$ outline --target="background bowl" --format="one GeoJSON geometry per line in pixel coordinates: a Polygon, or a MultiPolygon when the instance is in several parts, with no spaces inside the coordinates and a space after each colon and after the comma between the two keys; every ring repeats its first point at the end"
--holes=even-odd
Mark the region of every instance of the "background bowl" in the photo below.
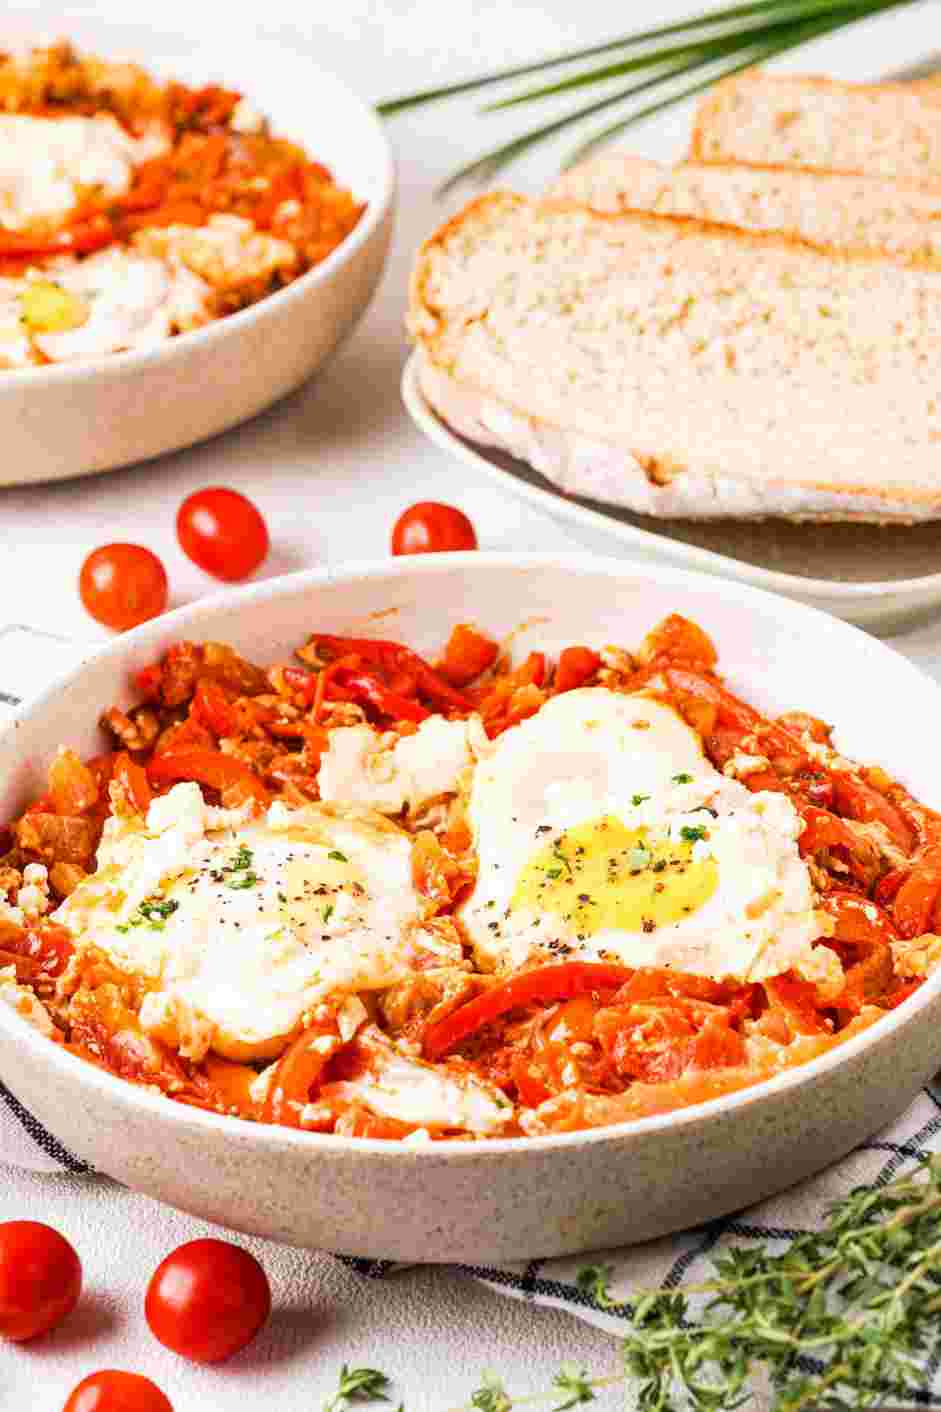
{"type": "MultiPolygon", "coordinates": [[[[390,1142],[308,1134],[202,1113],[132,1086],[53,1046],[6,1007],[0,1007],[0,1075],[21,1101],[77,1154],[131,1187],[219,1224],[293,1243],[377,1258],[478,1263],[551,1256],[639,1241],[714,1218],[776,1192],[830,1163],[900,1114],[941,1061],[941,972],[875,1027],[823,1057],[746,1091],[671,1115],[560,1137],[435,1145],[426,1151],[390,1142]]],[[[399,637],[420,650],[437,650],[455,622],[470,617],[500,635],[527,623],[516,650],[576,643],[635,645],[656,621],[673,610],[696,619],[714,636],[729,683],[769,710],[800,707],[836,724],[836,745],[850,755],[883,764],[933,807],[941,806],[941,758],[932,748],[941,692],[912,665],[864,633],[796,603],[697,574],[661,568],[652,580],[642,565],[578,555],[561,557],[469,554],[428,556],[295,575],[202,600],[121,637],[51,688],[0,735],[0,820],[43,789],[46,765],[61,742],[89,755],[102,747],[95,722],[104,705],[128,702],[127,677],[178,638],[226,640],[261,663],[284,657],[313,630],[399,637]]]]}
{"type": "MultiPolygon", "coordinates": [[[[160,44],[146,29],[116,34],[106,21],[85,16],[73,35],[78,46],[109,58],[136,60],[158,76],[179,78],[197,87],[213,80],[241,90],[270,119],[275,132],[295,140],[368,206],[356,228],[325,261],[279,292],[238,313],[153,348],[43,368],[0,372],[0,486],[58,479],[106,470],[182,448],[238,424],[287,394],[319,368],[350,333],[365,310],[382,272],[392,231],[395,181],[390,147],[374,110],[338,79],[277,45],[190,47],[177,52],[160,44]]],[[[4,19],[4,44],[46,43],[52,36],[32,32],[22,16],[4,19]]]]}

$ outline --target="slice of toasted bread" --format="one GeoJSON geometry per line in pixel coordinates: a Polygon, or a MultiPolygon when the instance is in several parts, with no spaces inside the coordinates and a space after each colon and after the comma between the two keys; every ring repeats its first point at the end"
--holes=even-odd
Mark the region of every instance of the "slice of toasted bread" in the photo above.
{"type": "Polygon", "coordinates": [[[655,515],[674,517],[761,517],[906,521],[941,517],[941,271],[826,251],[784,237],[747,233],[694,220],[635,213],[612,218],[566,203],[532,201],[509,193],[495,193],[471,203],[424,244],[413,271],[409,325],[420,352],[422,387],[429,402],[457,431],[520,456],[567,491],[655,515]]]}
{"type": "Polygon", "coordinates": [[[822,247],[890,254],[900,259],[941,264],[941,190],[879,178],[793,168],[686,163],[672,168],[625,153],[613,153],[582,164],[560,177],[547,192],[548,197],[573,200],[600,212],[619,213],[633,209],[700,219],[757,231],[779,231],[822,247]]]}
{"type": "Polygon", "coordinates": [[[690,153],[692,161],[814,168],[910,180],[931,184],[941,182],[941,90],[936,80],[858,84],[752,70],[718,83],[700,103],[694,122],[690,153]]]}

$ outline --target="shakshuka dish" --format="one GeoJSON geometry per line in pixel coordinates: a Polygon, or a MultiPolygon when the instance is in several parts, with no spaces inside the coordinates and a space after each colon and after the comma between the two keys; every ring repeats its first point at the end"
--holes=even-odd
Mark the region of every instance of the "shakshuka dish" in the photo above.
{"type": "Polygon", "coordinates": [[[355,227],[364,208],[297,144],[271,133],[266,119],[242,94],[213,84],[196,89],[156,80],[137,66],[78,55],[67,43],[21,55],[0,55],[0,369],[15,369],[149,347],[261,300],[324,260],[355,227]]]}
{"type": "Polygon", "coordinates": [[[876,1022],[921,985],[941,952],[941,820],[876,765],[861,766],[837,753],[827,724],[799,711],[768,718],[724,686],[710,639],[695,623],[671,616],[636,650],[568,646],[553,662],[537,651],[520,660],[476,627],[459,623],[434,664],[393,641],[314,634],[291,662],[260,668],[222,644],[179,642],[134,679],[141,704],[102,715],[113,748],[85,762],[65,745],[49,766],[47,791],[10,824],[0,869],[0,997],[53,1042],[97,1066],[190,1106],[315,1132],[420,1142],[561,1133],[668,1112],[746,1087],[819,1055],[876,1022]]]}

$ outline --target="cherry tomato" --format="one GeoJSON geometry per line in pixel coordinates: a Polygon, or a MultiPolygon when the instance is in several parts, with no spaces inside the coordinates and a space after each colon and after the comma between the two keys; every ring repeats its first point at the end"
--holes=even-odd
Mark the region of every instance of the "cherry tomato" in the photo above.
{"type": "Polygon", "coordinates": [[[177,1247],[158,1267],[146,1292],[145,1315],[152,1333],[163,1345],[191,1361],[213,1363],[226,1359],[249,1344],[267,1320],[271,1305],[270,1288],[264,1270],[250,1253],[233,1244],[205,1237],[177,1247]]]}
{"type": "Polygon", "coordinates": [[[168,585],[166,573],[160,559],[148,549],[134,544],[116,543],[97,548],[87,557],[81,568],[79,586],[82,603],[89,614],[99,622],[117,631],[129,629],[157,616],[166,609],[168,598],[168,585]]]}
{"type": "Polygon", "coordinates": [[[81,1262],[71,1244],[49,1225],[30,1221],[10,1221],[0,1224],[0,1336],[16,1342],[28,1340],[57,1326],[73,1309],[80,1295],[82,1280],[81,1262]]]}
{"type": "Polygon", "coordinates": [[[264,519],[254,504],[239,492],[221,487],[202,489],[189,496],[180,506],[176,523],[179,542],[185,554],[204,571],[224,581],[236,581],[246,578],[264,561],[269,549],[269,535],[264,519]]]}
{"type": "Polygon", "coordinates": [[[477,537],[472,523],[464,513],[455,507],[436,502],[418,502],[400,515],[393,529],[391,545],[393,556],[448,551],[472,550],[477,548],[477,537]]]}
{"type": "Polygon", "coordinates": [[[75,1387],[64,1405],[63,1412],[174,1412],[171,1404],[165,1395],[151,1380],[138,1374],[115,1370],[103,1370],[90,1375],[75,1387]]]}

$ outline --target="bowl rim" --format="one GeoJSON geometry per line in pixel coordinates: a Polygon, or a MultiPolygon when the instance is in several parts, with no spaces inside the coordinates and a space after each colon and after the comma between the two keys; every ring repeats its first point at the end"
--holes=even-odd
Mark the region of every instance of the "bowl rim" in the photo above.
{"type": "MultiPolygon", "coordinates": [[[[62,1073],[115,1102],[207,1135],[227,1133],[239,1141],[257,1143],[274,1153],[295,1147],[315,1155],[366,1153],[399,1162],[433,1159],[458,1164],[499,1156],[525,1158],[525,1153],[544,1154],[580,1146],[636,1140],[729,1115],[813,1082],[865,1052],[894,1041],[922,1011],[941,1000],[941,966],[909,998],[856,1036],[812,1059],[745,1088],[680,1110],[574,1132],[522,1137],[481,1138],[469,1143],[406,1144],[398,1140],[351,1137],[302,1131],[204,1111],[173,1102],[95,1066],[50,1041],[10,1007],[0,1005],[0,1028],[62,1073]]],[[[182,606],[111,640],[59,676],[0,728],[0,742],[14,737],[20,723],[37,715],[68,686],[78,683],[89,665],[132,656],[138,647],[176,634],[223,606],[241,605],[259,609],[324,585],[367,580],[422,578],[459,569],[554,569],[565,575],[588,573],[623,579],[650,574],[644,561],[580,552],[561,554],[472,551],[356,561],[288,574],[220,592],[182,606]]],[[[658,579],[723,594],[808,621],[808,626],[851,637],[894,662],[894,670],[907,677],[914,688],[941,697],[941,688],[907,658],[855,626],[805,604],[723,578],[691,570],[656,565],[658,579]]]]}
{"type": "Polygon", "coordinates": [[[334,72],[305,60],[305,72],[312,82],[332,84],[358,110],[382,155],[381,184],[375,197],[368,201],[356,226],[325,259],[287,285],[240,310],[149,347],[127,350],[42,366],[0,370],[0,394],[17,387],[25,390],[63,382],[82,383],[110,370],[131,374],[175,357],[182,342],[183,350],[207,347],[265,317],[304,299],[308,293],[325,283],[367,243],[386,220],[396,192],[396,168],[389,137],[376,109],[334,72]]]}
{"type": "Polygon", "coordinates": [[[606,508],[601,501],[589,504],[554,487],[530,483],[492,459],[487,446],[463,438],[438,415],[425,398],[420,385],[420,352],[413,348],[403,368],[400,386],[402,401],[414,424],[432,444],[482,473],[508,491],[548,515],[621,541],[630,556],[646,552],[655,556],[679,547],[690,563],[689,573],[698,571],[720,579],[735,574],[743,584],[765,592],[804,600],[812,596],[839,606],[899,594],[941,593],[941,572],[895,580],[847,581],[803,576],[742,559],[730,553],[668,538],[658,527],[665,522],[652,517],[642,528],[616,519],[612,512],[620,507],[606,508]]]}

